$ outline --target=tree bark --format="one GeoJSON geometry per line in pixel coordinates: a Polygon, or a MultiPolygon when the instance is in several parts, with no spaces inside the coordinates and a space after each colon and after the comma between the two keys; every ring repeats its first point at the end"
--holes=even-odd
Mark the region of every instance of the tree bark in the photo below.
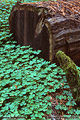
{"type": "MultiPolygon", "coordinates": [[[[79,59],[80,61],[80,4],[79,0],[58,0],[57,2],[51,1],[47,1],[31,3],[20,3],[15,5],[12,10],[9,19],[10,29],[13,34],[14,38],[18,41],[18,44],[26,46],[27,45],[31,45],[31,48],[32,46],[34,50],[40,50],[42,51],[40,55],[38,56],[44,58],[45,60],[49,60],[52,62],[56,62],[56,58],[55,55],[58,50],[61,50],[71,57],[76,64],[79,59]]],[[[80,63],[79,64],[80,66],[80,63]]]]}

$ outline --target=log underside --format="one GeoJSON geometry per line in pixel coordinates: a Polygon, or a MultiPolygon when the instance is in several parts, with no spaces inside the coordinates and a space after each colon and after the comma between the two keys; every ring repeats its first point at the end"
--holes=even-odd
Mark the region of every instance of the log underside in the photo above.
{"type": "MultiPolygon", "coordinates": [[[[64,13],[63,15],[59,14],[55,14],[55,17],[53,13],[49,8],[49,10],[47,10],[47,6],[48,2],[44,2],[41,4],[39,4],[43,2],[39,2],[40,3],[29,3],[21,4],[21,2],[18,6],[17,4],[13,7],[9,20],[10,25],[10,29],[13,34],[15,40],[17,40],[18,44],[20,44],[22,46],[31,45],[31,48],[32,46],[34,50],[40,50],[42,51],[40,55],[38,56],[44,58],[45,60],[49,60],[52,62],[56,61],[55,55],[58,50],[62,50],[63,51],[72,58],[75,63],[79,66],[80,66],[79,59],[80,61],[80,15],[77,13],[80,13],[80,6],[79,6],[78,10],[79,12],[74,14],[77,14],[77,19],[74,18],[69,16],[67,17],[64,16],[64,13]],[[41,32],[35,38],[35,32],[36,26],[38,26],[40,25],[39,20],[41,19],[44,18],[44,20],[42,24],[39,28],[39,30],[41,29],[41,32]],[[48,14],[45,16],[46,12],[48,14]],[[50,10],[50,13],[49,11],[50,10]]],[[[80,3],[78,4],[80,5],[80,3]]],[[[37,30],[38,31],[38,27],[37,30]]]]}

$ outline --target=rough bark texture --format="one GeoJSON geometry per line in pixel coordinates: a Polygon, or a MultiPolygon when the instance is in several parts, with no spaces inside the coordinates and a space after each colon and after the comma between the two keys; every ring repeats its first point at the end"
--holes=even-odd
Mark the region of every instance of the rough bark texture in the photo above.
{"type": "MultiPolygon", "coordinates": [[[[47,60],[49,60],[52,62],[56,62],[56,60],[55,55],[58,50],[62,50],[63,51],[72,58],[75,63],[80,60],[80,4],[79,0],[57,0],[57,2],[51,1],[40,2],[30,3],[20,3],[15,5],[12,10],[11,13],[9,20],[10,28],[11,32],[13,32],[14,39],[18,41],[18,44],[23,45],[32,45],[30,46],[34,48],[34,50],[38,50],[40,49],[42,51],[40,55],[40,57],[42,57],[47,60]]],[[[80,65],[80,63],[77,64],[80,65]]]]}
{"type": "Polygon", "coordinates": [[[58,60],[62,69],[63,69],[66,74],[66,78],[69,85],[70,86],[73,97],[77,102],[80,102],[80,78],[79,74],[80,74],[75,64],[70,58],[71,57],[69,57],[65,54],[63,53],[65,52],[60,51],[59,50],[56,54],[58,60]]]}

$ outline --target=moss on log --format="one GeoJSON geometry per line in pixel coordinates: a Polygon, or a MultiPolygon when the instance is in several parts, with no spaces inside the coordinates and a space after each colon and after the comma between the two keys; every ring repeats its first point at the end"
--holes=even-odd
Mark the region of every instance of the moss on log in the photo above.
{"type": "Polygon", "coordinates": [[[60,66],[64,71],[66,74],[66,78],[69,85],[70,86],[73,97],[76,101],[80,102],[80,81],[79,72],[76,66],[76,64],[71,60],[73,59],[69,59],[71,58],[67,56],[64,52],[60,51],[59,50],[56,54],[56,56],[60,64],[60,66]]]}

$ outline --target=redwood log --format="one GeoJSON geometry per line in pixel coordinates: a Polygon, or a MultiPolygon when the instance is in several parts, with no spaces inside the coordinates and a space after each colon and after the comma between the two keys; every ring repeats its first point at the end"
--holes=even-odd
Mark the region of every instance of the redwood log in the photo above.
{"type": "MultiPolygon", "coordinates": [[[[80,4],[79,0],[57,0],[56,2],[52,1],[48,1],[29,3],[19,3],[14,6],[13,6],[10,17],[9,18],[10,30],[14,37],[17,42],[22,46],[30,45],[35,50],[40,50],[42,51],[39,57],[41,57],[45,59],[46,60],[50,60],[51,62],[55,62],[56,60],[55,55],[58,50],[60,50],[62,51],[71,57],[76,64],[78,60],[79,62],[80,60],[80,4]]],[[[80,63],[79,64],[80,66],[80,63]]]]}

